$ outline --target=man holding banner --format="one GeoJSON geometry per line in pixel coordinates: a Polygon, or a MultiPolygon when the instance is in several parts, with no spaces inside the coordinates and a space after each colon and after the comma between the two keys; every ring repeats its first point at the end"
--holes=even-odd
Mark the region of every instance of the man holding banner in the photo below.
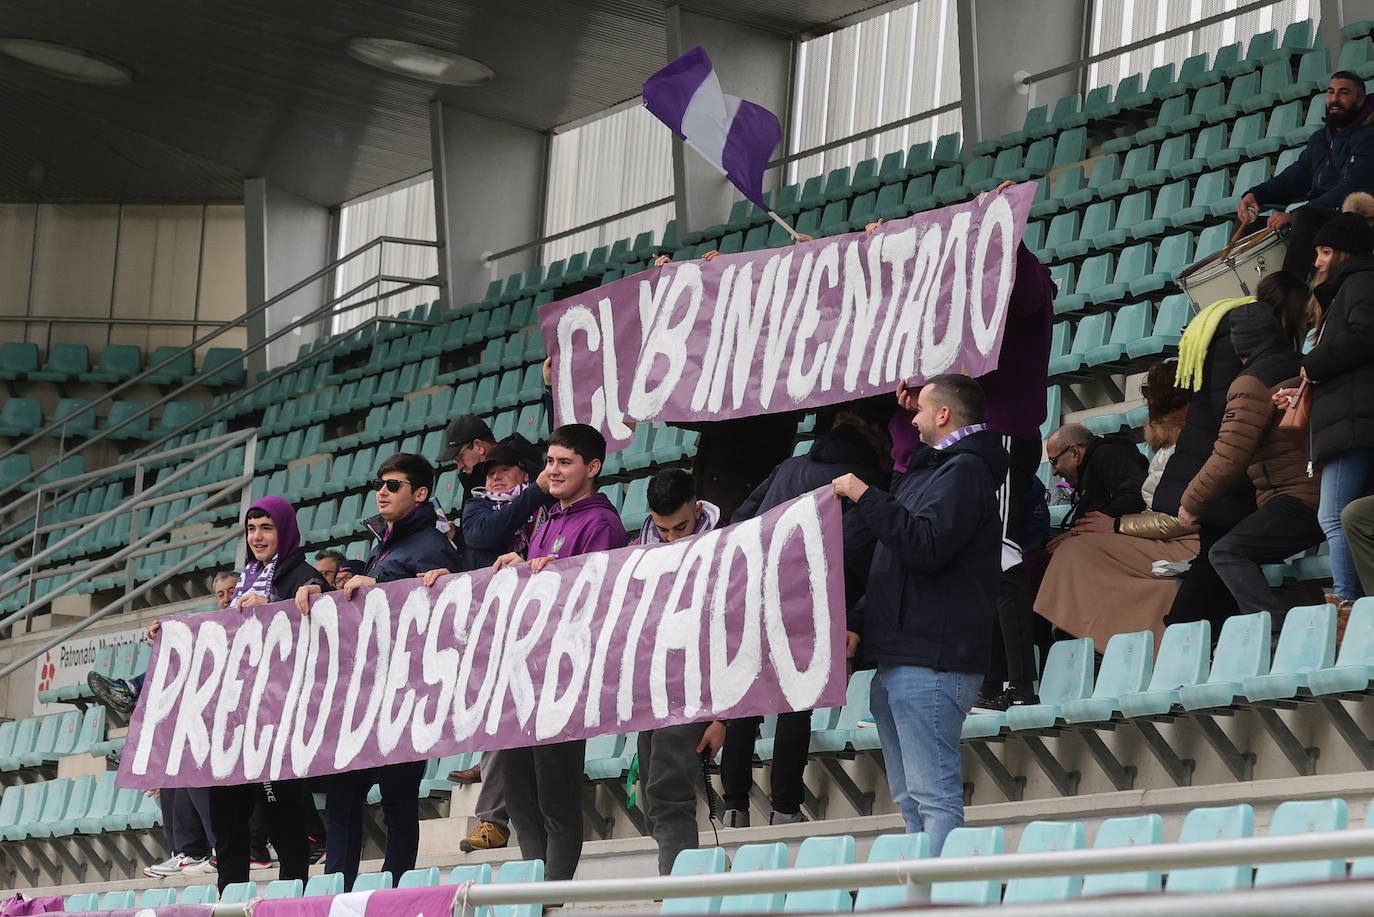
{"type": "Polygon", "coordinates": [[[874,541],[867,593],[851,611],[846,649],[853,656],[862,643],[864,660],[877,665],[871,700],[894,802],[900,806],[908,831],[929,834],[932,855],[938,855],[949,832],[964,823],[959,745],[963,721],[975,700],[988,667],[1001,564],[1001,528],[995,488],[1006,474],[1009,459],[998,434],[983,423],[985,410],[982,386],[968,376],[935,375],[920,389],[914,421],[922,440],[891,494],[870,487],[852,473],[834,480],[834,493],[855,501],[855,526],[846,525],[846,533],[874,541]]]}
{"type": "MultiPolygon", "coordinates": [[[[547,880],[572,879],[579,861],[583,839],[581,804],[585,739],[510,749],[501,755],[505,776],[506,805],[525,859],[544,859],[547,880]]],[[[536,574],[558,559],[627,546],[628,540],[624,526],[611,501],[596,488],[606,449],[605,439],[592,427],[582,424],[570,424],[557,428],[550,437],[546,470],[550,495],[558,500],[529,542],[529,567],[536,574]]],[[[511,552],[496,560],[496,568],[525,562],[518,553],[511,552]]]]}

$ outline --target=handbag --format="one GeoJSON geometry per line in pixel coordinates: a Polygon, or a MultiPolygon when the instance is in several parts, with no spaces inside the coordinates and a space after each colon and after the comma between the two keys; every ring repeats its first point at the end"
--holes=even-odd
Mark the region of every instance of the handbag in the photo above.
{"type": "Polygon", "coordinates": [[[1300,383],[1296,394],[1290,402],[1278,424],[1279,433],[1306,448],[1312,394],[1309,382],[1304,376],[1300,383]]]}

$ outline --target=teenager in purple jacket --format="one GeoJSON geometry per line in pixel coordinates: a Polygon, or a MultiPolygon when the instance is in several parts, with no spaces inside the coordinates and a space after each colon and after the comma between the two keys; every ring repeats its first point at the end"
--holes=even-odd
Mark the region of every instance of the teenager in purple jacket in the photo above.
{"type": "MultiPolygon", "coordinates": [[[[524,858],[544,860],[546,880],[572,879],[579,860],[583,842],[581,805],[585,739],[506,750],[501,760],[505,771],[506,806],[524,858]]],[[[599,432],[586,424],[569,424],[555,429],[549,441],[546,469],[550,495],[558,500],[531,539],[528,558],[534,574],[560,559],[601,550],[625,547],[628,542],[626,530],[611,501],[597,491],[598,476],[605,456],[606,442],[599,432]]],[[[494,568],[525,562],[518,553],[507,553],[498,559],[494,568]]]]}

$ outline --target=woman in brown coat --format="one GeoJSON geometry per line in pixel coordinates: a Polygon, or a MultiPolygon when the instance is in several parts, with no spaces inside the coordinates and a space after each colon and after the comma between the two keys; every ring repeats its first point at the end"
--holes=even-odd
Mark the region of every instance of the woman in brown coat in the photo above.
{"type": "Polygon", "coordinates": [[[1191,526],[1212,500],[1247,472],[1256,492],[1258,509],[1210,548],[1209,561],[1235,598],[1241,613],[1275,609],[1272,593],[1260,565],[1279,562],[1324,540],[1317,518],[1320,487],[1317,479],[1309,474],[1306,452],[1300,441],[1281,434],[1276,427],[1281,415],[1272,400],[1274,391],[1297,384],[1301,362],[1271,306],[1258,301],[1231,311],[1231,340],[1245,367],[1228,389],[1226,409],[1213,452],[1186,489],[1180,504],[1179,520],[1191,526]]]}

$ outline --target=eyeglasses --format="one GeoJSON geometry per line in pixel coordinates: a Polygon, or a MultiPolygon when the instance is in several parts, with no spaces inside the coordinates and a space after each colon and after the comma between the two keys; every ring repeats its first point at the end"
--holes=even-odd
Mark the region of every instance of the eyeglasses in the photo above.
{"type": "Polygon", "coordinates": [[[409,486],[412,482],[396,479],[379,479],[372,482],[372,488],[375,490],[385,489],[391,493],[395,493],[399,492],[402,486],[409,486]]]}
{"type": "Polygon", "coordinates": [[[1080,444],[1071,444],[1067,446],[1056,455],[1050,458],[1050,464],[1052,468],[1057,466],[1061,458],[1070,450],[1075,448],[1080,444]]]}

